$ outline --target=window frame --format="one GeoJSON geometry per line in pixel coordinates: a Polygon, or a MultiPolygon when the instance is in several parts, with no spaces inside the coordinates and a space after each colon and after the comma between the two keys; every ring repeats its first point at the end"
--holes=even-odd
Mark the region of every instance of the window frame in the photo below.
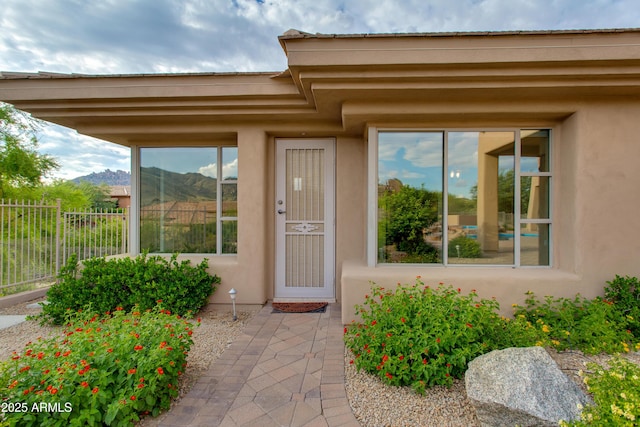
{"type": "MultiPolygon", "coordinates": [[[[185,146],[165,145],[141,145],[132,147],[132,170],[135,170],[135,177],[132,173],[132,209],[135,204],[135,209],[131,211],[137,213],[130,223],[130,231],[131,241],[135,246],[131,245],[131,252],[137,254],[141,252],[141,234],[140,232],[142,223],[141,214],[142,210],[141,203],[141,181],[140,177],[141,159],[141,149],[148,149],[196,148],[203,148],[216,149],[217,168],[216,166],[216,252],[181,252],[182,255],[199,256],[205,255],[219,257],[219,256],[228,257],[237,256],[237,253],[222,252],[223,245],[222,236],[222,223],[235,221],[237,228],[238,216],[222,216],[222,186],[226,184],[233,184],[238,185],[239,176],[232,180],[226,180],[222,183],[223,175],[223,148],[238,148],[237,144],[220,144],[216,145],[204,144],[190,144],[185,146]]],[[[169,254],[165,252],[149,252],[150,254],[158,255],[169,254]]]]}
{"type": "Polygon", "coordinates": [[[367,212],[367,264],[370,268],[379,266],[400,268],[417,266],[434,268],[443,267],[449,268],[453,267],[470,268],[485,267],[549,269],[553,267],[553,208],[554,204],[553,189],[553,128],[549,126],[532,126],[487,128],[483,127],[465,128],[399,128],[370,126],[367,135],[368,151],[367,155],[368,171],[367,181],[368,185],[367,197],[368,201],[367,212]],[[448,259],[448,239],[443,239],[442,252],[442,261],[438,263],[384,263],[378,261],[378,171],[379,162],[378,155],[378,135],[383,132],[443,132],[443,155],[442,172],[443,210],[442,229],[447,231],[449,206],[448,199],[448,164],[449,133],[462,132],[484,132],[514,132],[514,169],[515,173],[514,194],[514,262],[510,264],[449,264],[448,259]],[[521,219],[521,199],[520,194],[522,177],[548,177],[549,218],[521,219]],[[548,252],[549,261],[548,265],[521,265],[521,238],[519,230],[523,224],[540,224],[547,225],[549,237],[548,252]],[[522,148],[521,131],[544,130],[549,132],[548,143],[548,172],[521,172],[521,166],[522,148]]]}

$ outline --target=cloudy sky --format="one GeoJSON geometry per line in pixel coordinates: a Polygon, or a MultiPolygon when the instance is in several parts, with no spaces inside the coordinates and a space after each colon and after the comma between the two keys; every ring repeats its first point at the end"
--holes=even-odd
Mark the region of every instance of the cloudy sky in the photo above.
{"type": "MultiPolygon", "coordinates": [[[[291,28],[313,33],[362,33],[574,29],[619,28],[640,27],[640,6],[636,0],[266,0],[3,0],[0,15],[0,71],[112,74],[127,73],[283,71],[286,67],[286,59],[276,37],[291,28]]],[[[42,129],[40,150],[56,157],[63,167],[54,176],[62,178],[71,178],[106,169],[130,170],[128,149],[80,135],[66,129],[52,125],[42,129]]]]}

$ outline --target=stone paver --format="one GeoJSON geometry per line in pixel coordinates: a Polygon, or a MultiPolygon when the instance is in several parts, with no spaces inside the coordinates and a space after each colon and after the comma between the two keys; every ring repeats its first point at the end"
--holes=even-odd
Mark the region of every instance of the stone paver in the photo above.
{"type": "Polygon", "coordinates": [[[145,425],[157,427],[241,426],[290,426],[355,427],[359,425],[349,406],[344,384],[344,345],[342,339],[343,330],[339,304],[330,304],[325,313],[284,314],[272,312],[271,304],[267,304],[250,322],[243,333],[199,379],[186,396],[172,410],[156,419],[146,419],[145,425]]]}

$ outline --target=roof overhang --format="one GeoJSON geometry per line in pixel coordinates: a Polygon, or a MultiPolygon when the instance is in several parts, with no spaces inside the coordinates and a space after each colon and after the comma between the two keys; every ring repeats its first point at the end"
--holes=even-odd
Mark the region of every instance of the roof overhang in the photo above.
{"type": "Polygon", "coordinates": [[[586,99],[637,98],[640,94],[640,29],[535,32],[315,35],[291,30],[278,38],[288,58],[288,69],[281,73],[213,73],[92,76],[80,75],[2,73],[0,80],[0,98],[39,118],[76,129],[82,133],[125,145],[143,141],[184,141],[227,137],[241,126],[254,125],[278,135],[301,132],[324,134],[362,134],[365,123],[427,123],[447,121],[463,114],[470,120],[486,120],[497,116],[516,119],[526,117],[542,120],[558,120],[574,112],[576,103],[586,99]]]}

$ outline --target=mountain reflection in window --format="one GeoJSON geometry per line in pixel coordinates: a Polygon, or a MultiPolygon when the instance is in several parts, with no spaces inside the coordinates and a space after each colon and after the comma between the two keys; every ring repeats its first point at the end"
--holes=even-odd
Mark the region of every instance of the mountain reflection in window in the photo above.
{"type": "Polygon", "coordinates": [[[237,242],[237,147],[173,147],[171,148],[140,148],[140,248],[151,253],[236,253],[237,242]],[[218,236],[219,229],[222,235],[218,236]]]}

